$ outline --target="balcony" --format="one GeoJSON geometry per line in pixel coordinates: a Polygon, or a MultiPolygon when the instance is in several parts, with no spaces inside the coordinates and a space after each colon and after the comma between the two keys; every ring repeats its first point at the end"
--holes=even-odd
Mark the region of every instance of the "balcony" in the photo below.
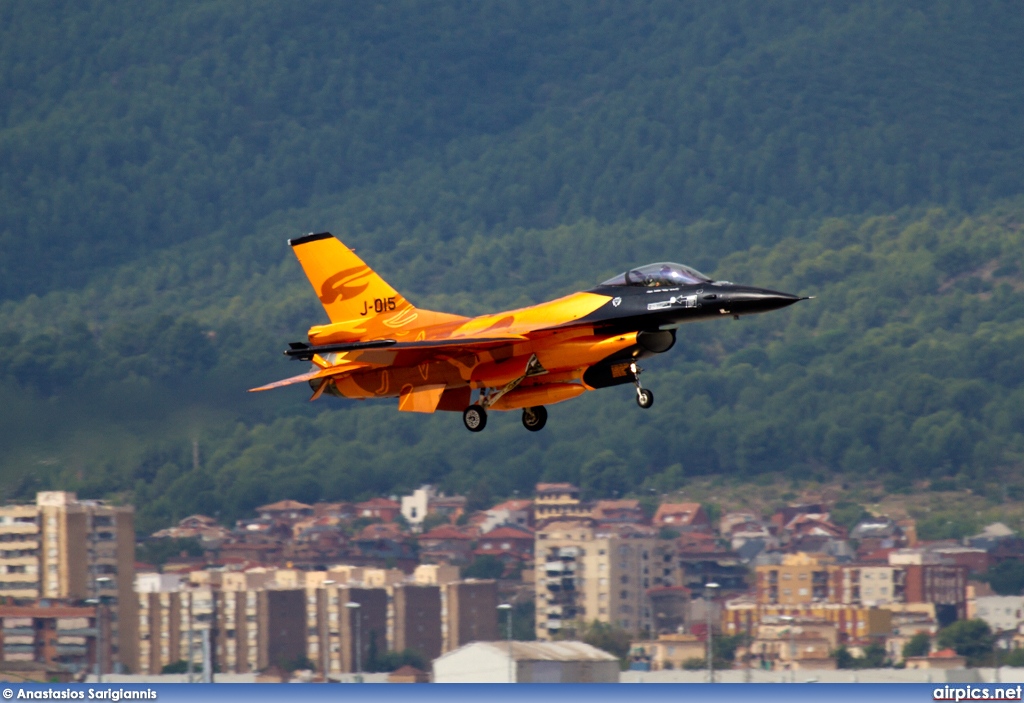
{"type": "Polygon", "coordinates": [[[59,629],[56,633],[61,637],[65,636],[90,637],[95,637],[97,633],[96,628],[79,628],[59,629]]]}
{"type": "Polygon", "coordinates": [[[88,650],[87,646],[83,645],[68,645],[58,644],[56,647],[57,654],[63,656],[84,656],[87,654],[88,650]]]}
{"type": "Polygon", "coordinates": [[[8,628],[4,628],[3,633],[4,637],[17,636],[34,636],[35,632],[34,627],[12,627],[8,628]]]}
{"type": "Polygon", "coordinates": [[[34,654],[35,650],[34,645],[18,644],[5,644],[3,647],[3,652],[5,655],[14,654],[34,654]]]}

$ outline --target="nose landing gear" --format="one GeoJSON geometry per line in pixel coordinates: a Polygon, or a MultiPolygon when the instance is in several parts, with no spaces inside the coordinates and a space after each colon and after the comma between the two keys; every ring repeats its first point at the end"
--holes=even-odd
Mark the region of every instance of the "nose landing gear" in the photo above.
{"type": "Polygon", "coordinates": [[[635,361],[630,364],[630,370],[633,376],[637,394],[636,402],[641,408],[648,409],[653,405],[654,399],[654,393],[649,389],[643,388],[640,381],[640,375],[642,370],[635,361]]]}

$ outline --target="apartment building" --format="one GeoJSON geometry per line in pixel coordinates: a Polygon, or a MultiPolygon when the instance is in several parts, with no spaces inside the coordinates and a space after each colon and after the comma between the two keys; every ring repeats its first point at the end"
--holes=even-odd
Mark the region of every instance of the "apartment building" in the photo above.
{"type": "Polygon", "coordinates": [[[441,628],[441,615],[442,609],[441,590],[438,586],[407,584],[396,584],[393,589],[393,616],[394,624],[392,649],[401,652],[407,649],[418,651],[426,660],[431,661],[441,655],[443,642],[441,628]]]}
{"type": "Polygon", "coordinates": [[[445,651],[451,651],[471,642],[482,641],[492,641],[500,639],[498,632],[498,602],[497,583],[492,580],[469,580],[452,583],[445,585],[446,629],[445,651]]]}
{"type": "Polygon", "coordinates": [[[549,640],[574,627],[577,622],[594,620],[613,624],[632,632],[653,631],[654,623],[648,589],[657,586],[670,586],[678,576],[678,566],[674,560],[674,544],[669,540],[661,540],[649,533],[607,528],[594,528],[587,522],[551,522],[537,532],[535,545],[536,585],[536,633],[539,640],[549,640]]]}
{"type": "Polygon", "coordinates": [[[31,605],[0,605],[0,663],[32,663],[45,665],[48,669],[76,673],[94,670],[98,647],[103,646],[103,661],[109,662],[109,638],[99,638],[97,628],[97,609],[93,607],[79,607],[35,604],[31,605]]]}
{"type": "Polygon", "coordinates": [[[102,501],[80,500],[71,492],[49,491],[37,493],[35,505],[12,505],[0,507],[0,595],[16,599],[46,599],[92,600],[99,605],[100,623],[111,642],[109,656],[103,659],[103,671],[123,670],[136,671],[138,664],[138,650],[136,600],[133,590],[134,572],[134,509],[129,506],[113,506],[102,501]]]}
{"type": "Polygon", "coordinates": [[[536,497],[534,503],[534,521],[536,525],[541,525],[554,520],[562,521],[587,519],[591,517],[591,511],[590,507],[581,502],[579,488],[569,483],[541,483],[536,485],[536,497]]]}
{"type": "Polygon", "coordinates": [[[882,606],[901,603],[932,603],[949,612],[949,620],[965,617],[968,567],[960,565],[945,563],[937,555],[917,553],[912,550],[901,550],[890,555],[890,564],[833,564],[830,557],[802,553],[783,555],[781,563],[756,566],[756,597],[759,604],[794,606],[822,602],[869,606],[882,606]]]}
{"type": "Polygon", "coordinates": [[[211,572],[198,572],[199,578],[186,580],[157,574],[142,574],[138,580],[140,651],[140,673],[159,674],[167,665],[191,661],[194,672],[203,669],[204,646],[209,646],[212,662],[221,672],[240,673],[260,671],[272,666],[292,662],[306,655],[306,606],[305,591],[301,589],[268,587],[264,583],[253,588],[238,587],[245,582],[238,579],[206,578],[211,572]]]}
{"type": "Polygon", "coordinates": [[[831,560],[823,556],[814,556],[803,553],[782,555],[781,564],[760,565],[755,568],[756,598],[758,604],[765,604],[794,606],[814,602],[824,602],[830,600],[830,570],[831,560]]]}
{"type": "Polygon", "coordinates": [[[255,568],[244,571],[198,570],[187,575],[143,574],[136,579],[142,672],[158,673],[167,665],[191,660],[196,671],[201,670],[204,638],[210,638],[216,663],[222,672],[247,673],[306,656],[321,671],[337,674],[366,670],[372,656],[392,650],[415,649],[432,659],[445,650],[445,633],[450,629],[457,640],[495,638],[497,594],[494,581],[465,583],[450,592],[445,588],[459,571],[443,565],[422,566],[411,580],[398,570],[339,565],[325,571],[255,568]],[[477,624],[486,611],[490,616],[490,630],[477,624]]]}
{"type": "Polygon", "coordinates": [[[835,627],[843,642],[885,635],[891,632],[894,620],[892,611],[878,607],[858,606],[830,603],[816,603],[797,606],[787,606],[767,604],[757,604],[744,597],[725,602],[721,616],[722,632],[728,635],[744,634],[749,635],[756,634],[763,624],[778,622],[785,617],[796,617],[812,622],[830,623],[835,627]]]}
{"type": "Polygon", "coordinates": [[[906,602],[906,573],[904,568],[887,565],[865,564],[845,564],[830,568],[830,589],[829,596],[832,601],[850,605],[880,606],[895,603],[906,602]]]}

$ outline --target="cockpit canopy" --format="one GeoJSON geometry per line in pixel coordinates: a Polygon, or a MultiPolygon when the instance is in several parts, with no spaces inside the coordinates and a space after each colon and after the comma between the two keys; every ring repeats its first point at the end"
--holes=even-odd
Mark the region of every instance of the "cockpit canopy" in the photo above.
{"type": "Polygon", "coordinates": [[[662,262],[635,268],[603,282],[601,286],[632,286],[655,287],[672,287],[698,284],[712,281],[712,279],[690,267],[676,263],[662,262]]]}

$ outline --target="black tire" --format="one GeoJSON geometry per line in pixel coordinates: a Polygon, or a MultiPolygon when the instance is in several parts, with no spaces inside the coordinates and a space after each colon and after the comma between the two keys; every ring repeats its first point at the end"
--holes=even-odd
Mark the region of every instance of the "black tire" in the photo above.
{"type": "Polygon", "coordinates": [[[637,394],[637,403],[641,408],[648,409],[654,404],[654,393],[649,389],[640,389],[637,394]]]}
{"type": "Polygon", "coordinates": [[[536,406],[534,407],[524,408],[522,418],[522,423],[527,430],[534,432],[541,430],[545,426],[548,415],[546,408],[543,406],[536,406]]]}
{"type": "Polygon", "coordinates": [[[481,405],[474,404],[466,408],[463,413],[463,420],[466,428],[472,432],[480,432],[486,427],[487,421],[487,415],[485,410],[481,405]]]}

